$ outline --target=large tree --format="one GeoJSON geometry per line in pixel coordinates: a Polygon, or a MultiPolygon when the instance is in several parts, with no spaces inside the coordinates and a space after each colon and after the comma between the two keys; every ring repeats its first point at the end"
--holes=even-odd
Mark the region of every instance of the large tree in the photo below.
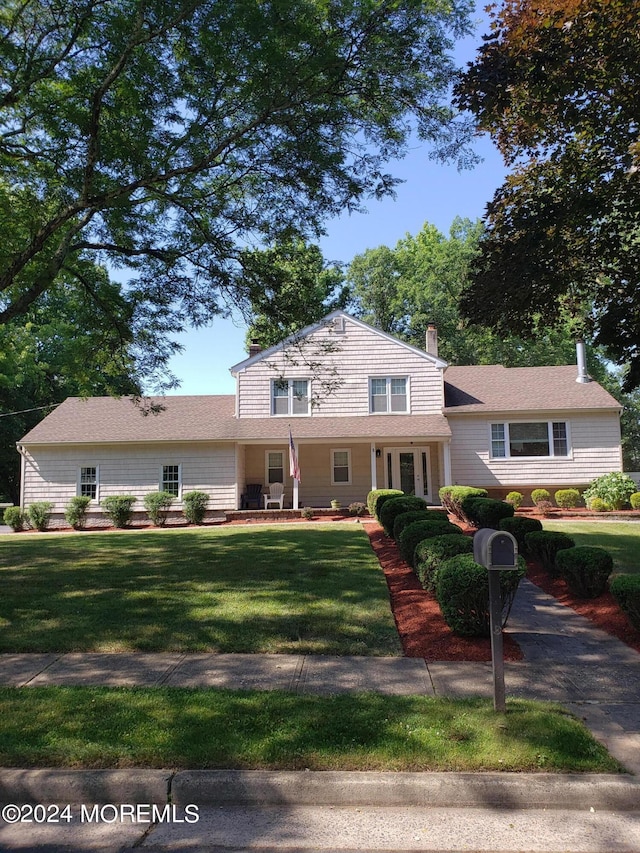
{"type": "Polygon", "coordinates": [[[602,345],[619,364],[627,364],[626,388],[640,385],[640,278],[640,142],[638,123],[638,93],[640,85],[640,0],[507,0],[492,12],[492,30],[457,88],[458,104],[474,112],[480,129],[490,132],[513,171],[488,205],[487,228],[473,281],[461,304],[467,317],[503,332],[530,333],[533,326],[566,323],[567,316],[602,345]]]}
{"type": "Polygon", "coordinates": [[[385,162],[402,155],[412,134],[446,147],[460,137],[447,97],[456,70],[450,55],[452,39],[468,30],[469,0],[267,0],[5,0],[0,17],[0,323],[20,317],[64,274],[83,289],[82,266],[89,261],[122,269],[132,282],[126,295],[153,304],[178,330],[186,320],[198,324],[236,304],[243,294],[239,254],[247,248],[319,233],[327,217],[359,206],[367,196],[391,193],[395,180],[385,172],[385,162]]]}

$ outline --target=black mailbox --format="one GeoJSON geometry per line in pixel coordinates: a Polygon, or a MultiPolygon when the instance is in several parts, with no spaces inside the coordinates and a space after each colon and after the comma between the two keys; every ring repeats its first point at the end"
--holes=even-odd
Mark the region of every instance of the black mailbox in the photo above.
{"type": "Polygon", "coordinates": [[[474,549],[474,561],[490,570],[513,570],[518,568],[518,549],[517,542],[513,535],[505,531],[498,531],[487,528],[482,528],[476,532],[473,539],[474,549]]]}

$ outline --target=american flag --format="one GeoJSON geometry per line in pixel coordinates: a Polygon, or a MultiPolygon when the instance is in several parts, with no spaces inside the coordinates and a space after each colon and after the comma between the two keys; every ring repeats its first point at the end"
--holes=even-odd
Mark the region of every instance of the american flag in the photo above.
{"type": "Polygon", "coordinates": [[[291,431],[291,428],[289,431],[289,449],[290,471],[290,476],[294,479],[300,482],[301,478],[296,450],[291,431]]]}

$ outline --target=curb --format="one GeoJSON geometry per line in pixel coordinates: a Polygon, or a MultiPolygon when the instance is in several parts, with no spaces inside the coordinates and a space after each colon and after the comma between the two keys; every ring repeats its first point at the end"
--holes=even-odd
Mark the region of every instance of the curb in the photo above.
{"type": "Polygon", "coordinates": [[[546,774],[391,772],[195,770],[180,771],[131,769],[121,770],[14,769],[0,769],[0,803],[71,803],[78,804],[131,803],[215,806],[232,805],[257,806],[281,805],[300,806],[394,806],[448,808],[560,809],[565,810],[640,811],[640,779],[627,775],[591,774],[546,774]]]}

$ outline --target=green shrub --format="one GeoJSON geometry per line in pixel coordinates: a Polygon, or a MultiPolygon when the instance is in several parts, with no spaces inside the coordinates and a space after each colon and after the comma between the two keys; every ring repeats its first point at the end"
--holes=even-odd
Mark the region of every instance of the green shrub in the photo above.
{"type": "Polygon", "coordinates": [[[367,506],[365,503],[357,501],[359,502],[352,502],[348,507],[348,511],[351,516],[363,516],[367,510],[367,506]]]}
{"type": "Polygon", "coordinates": [[[640,508],[640,492],[636,492],[630,496],[630,502],[632,509],[636,510],[640,508]]]}
{"type": "MultiPolygon", "coordinates": [[[[427,508],[420,510],[412,510],[396,516],[393,526],[393,537],[396,542],[398,541],[401,534],[405,527],[414,522],[427,520],[427,508]]],[[[446,516],[443,520],[447,521],[446,516]]]]}
{"type": "Polygon", "coordinates": [[[469,523],[478,528],[487,528],[498,529],[501,519],[514,516],[514,506],[506,502],[488,498],[478,497],[466,497],[462,503],[462,510],[469,523]]]}
{"type": "Polygon", "coordinates": [[[108,496],[101,500],[101,504],[107,517],[112,521],[113,525],[117,528],[126,528],[130,522],[133,511],[133,505],[137,500],[135,496],[127,495],[119,495],[117,496],[108,496]]]}
{"type": "Polygon", "coordinates": [[[368,510],[370,514],[379,520],[379,512],[385,500],[391,497],[396,497],[403,496],[404,492],[393,489],[377,489],[369,492],[366,501],[368,510]]]}
{"type": "Polygon", "coordinates": [[[27,509],[28,518],[30,526],[40,531],[45,531],[48,527],[53,507],[52,503],[47,501],[33,502],[27,509]]]}
{"type": "Polygon", "coordinates": [[[512,534],[517,541],[519,553],[526,557],[528,553],[525,538],[527,533],[538,531],[542,531],[543,527],[541,522],[537,519],[525,517],[515,516],[501,519],[498,528],[512,534]]]}
{"type": "Polygon", "coordinates": [[[513,506],[516,511],[519,509],[523,501],[524,497],[522,493],[515,491],[511,491],[506,495],[505,501],[513,506]]]}
{"type": "Polygon", "coordinates": [[[457,534],[451,533],[423,540],[416,546],[414,554],[415,571],[423,588],[433,592],[435,588],[435,581],[437,572],[444,561],[460,554],[473,554],[473,538],[461,533],[457,534]]]}
{"type": "Polygon", "coordinates": [[[428,520],[423,521],[415,521],[404,528],[398,540],[398,545],[401,555],[408,565],[414,568],[415,566],[414,562],[415,550],[418,544],[423,540],[442,535],[460,533],[460,528],[448,521],[428,520]]]}
{"type": "Polygon", "coordinates": [[[207,493],[200,491],[191,491],[183,494],[182,498],[183,506],[183,510],[185,517],[190,524],[195,524],[199,525],[203,522],[205,515],[209,498],[207,493]]]}
{"type": "Polygon", "coordinates": [[[533,505],[538,506],[542,502],[551,502],[551,496],[548,490],[543,488],[534,489],[531,493],[531,498],[533,505]]]}
{"type": "Polygon", "coordinates": [[[621,574],[612,578],[610,585],[610,592],[627,617],[632,626],[640,632],[640,574],[621,574]]]}
{"type": "Polygon", "coordinates": [[[629,502],[630,496],[637,491],[637,486],[632,478],[621,472],[612,472],[595,479],[583,494],[583,498],[588,506],[593,509],[592,503],[593,499],[598,498],[603,501],[608,510],[620,510],[629,502]]]}
{"type": "Polygon", "coordinates": [[[304,507],[301,511],[301,517],[302,517],[308,520],[312,519],[314,515],[314,511],[312,507],[304,507]]]}
{"type": "Polygon", "coordinates": [[[570,509],[577,507],[580,502],[580,492],[576,489],[563,489],[555,491],[554,495],[554,499],[557,506],[561,508],[570,509]]]}
{"type": "Polygon", "coordinates": [[[598,497],[595,497],[590,499],[588,503],[591,510],[595,512],[606,512],[609,508],[605,502],[605,501],[598,497]]]}
{"type": "Polygon", "coordinates": [[[469,497],[486,497],[489,493],[484,489],[476,488],[468,486],[446,486],[439,489],[439,498],[444,508],[451,514],[460,521],[467,522],[468,520],[464,515],[462,508],[462,504],[465,499],[469,497]]]}
{"type": "MultiPolygon", "coordinates": [[[[476,563],[471,554],[461,554],[443,562],[436,574],[435,589],[436,597],[445,620],[452,630],[463,636],[490,636],[489,589],[488,570],[476,563]]],[[[502,613],[501,624],[505,626],[518,585],[526,571],[526,565],[523,559],[518,557],[518,570],[500,572],[501,607],[502,613]]]]}
{"type": "Polygon", "coordinates": [[[17,506],[6,507],[3,516],[4,524],[10,526],[15,533],[23,530],[26,522],[25,516],[21,508],[17,506]]]}
{"type": "Polygon", "coordinates": [[[167,491],[159,491],[146,494],[143,501],[148,517],[154,526],[164,526],[166,523],[168,511],[174,500],[174,495],[167,491]]]}
{"type": "Polygon", "coordinates": [[[65,510],[65,519],[72,528],[79,530],[85,528],[87,511],[92,498],[85,496],[74,496],[65,510]]]}
{"type": "Polygon", "coordinates": [[[378,518],[388,536],[393,536],[393,527],[397,516],[405,512],[412,511],[417,511],[426,509],[427,504],[421,497],[405,495],[400,497],[390,497],[386,499],[378,511],[378,518]]]}
{"type": "Polygon", "coordinates": [[[590,546],[580,546],[561,550],[556,555],[556,567],[559,574],[566,583],[571,593],[579,598],[591,599],[600,596],[606,589],[608,579],[613,569],[613,559],[610,553],[602,548],[590,546]]]}
{"type": "Polygon", "coordinates": [[[556,554],[561,550],[575,547],[575,541],[567,534],[560,532],[542,530],[525,534],[525,544],[528,554],[542,565],[543,569],[553,577],[557,577],[556,563],[556,554]]]}

